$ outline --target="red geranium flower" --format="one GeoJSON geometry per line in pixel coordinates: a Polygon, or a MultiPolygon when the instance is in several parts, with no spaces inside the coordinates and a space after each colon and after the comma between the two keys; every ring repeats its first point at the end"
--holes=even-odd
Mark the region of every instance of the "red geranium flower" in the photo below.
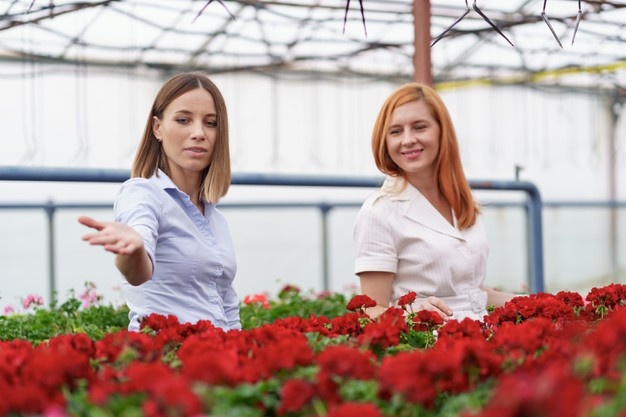
{"type": "Polygon", "coordinates": [[[281,390],[281,402],[277,413],[282,416],[287,413],[296,413],[309,402],[310,402],[315,394],[315,388],[313,384],[305,380],[299,379],[291,379],[284,384],[281,390]]]}
{"type": "Polygon", "coordinates": [[[375,374],[375,356],[368,350],[364,351],[351,347],[342,345],[330,346],[320,353],[317,359],[320,369],[334,375],[347,379],[359,379],[363,380],[373,378],[375,374]]]}
{"type": "Polygon", "coordinates": [[[415,300],[417,296],[416,292],[412,291],[400,297],[399,301],[398,302],[398,306],[403,307],[412,304],[415,300]]]}
{"type": "Polygon", "coordinates": [[[438,329],[444,323],[442,317],[437,313],[433,311],[427,310],[419,310],[415,315],[412,320],[414,324],[414,329],[418,331],[433,331],[438,329]]]}
{"type": "Polygon", "coordinates": [[[347,306],[347,310],[352,311],[356,311],[361,310],[365,308],[371,307],[375,307],[378,303],[370,297],[366,295],[362,294],[363,295],[357,295],[352,298],[349,302],[347,306]]]}

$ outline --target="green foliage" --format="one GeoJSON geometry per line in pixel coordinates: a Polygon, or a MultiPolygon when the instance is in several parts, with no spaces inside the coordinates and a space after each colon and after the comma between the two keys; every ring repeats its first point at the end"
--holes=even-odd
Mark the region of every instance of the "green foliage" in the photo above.
{"type": "Polygon", "coordinates": [[[253,302],[241,305],[240,314],[243,329],[250,329],[274,322],[279,319],[296,316],[305,318],[309,318],[312,315],[333,318],[347,314],[346,306],[348,303],[348,299],[345,295],[338,293],[329,294],[325,296],[321,296],[312,294],[301,294],[299,290],[295,288],[289,288],[280,292],[276,298],[268,301],[269,306],[264,306],[262,302],[253,302]]]}
{"type": "MultiPolygon", "coordinates": [[[[99,301],[86,308],[82,307],[83,303],[71,290],[68,299],[60,305],[53,301],[49,307],[35,306],[25,313],[16,313],[8,315],[0,315],[0,340],[22,339],[38,344],[58,335],[84,333],[94,340],[98,340],[108,334],[128,327],[128,309],[126,306],[100,305],[99,301]]],[[[311,293],[302,294],[296,287],[286,287],[276,298],[262,302],[241,303],[240,314],[243,329],[250,329],[274,322],[279,319],[296,316],[308,318],[312,315],[333,318],[346,314],[347,297],[339,293],[320,295],[311,293]]]]}
{"type": "Polygon", "coordinates": [[[490,380],[479,385],[472,391],[452,395],[448,394],[440,394],[438,398],[436,409],[438,410],[437,417],[457,417],[471,411],[478,411],[487,403],[494,387],[494,380],[490,380]]]}
{"type": "Polygon", "coordinates": [[[404,344],[408,345],[408,351],[414,348],[425,349],[433,346],[436,341],[436,337],[433,332],[427,331],[420,331],[411,329],[408,332],[401,334],[401,345],[404,344]]]}
{"type": "Polygon", "coordinates": [[[265,416],[264,410],[274,410],[278,408],[279,404],[279,393],[282,386],[276,377],[271,379],[253,384],[241,384],[233,388],[228,388],[219,386],[210,388],[207,386],[198,386],[197,391],[199,395],[206,403],[211,405],[212,414],[218,416],[247,417],[261,417],[265,416]]]}
{"type": "Polygon", "coordinates": [[[36,307],[33,312],[0,316],[0,340],[24,339],[38,344],[58,335],[84,333],[94,340],[98,340],[108,333],[117,331],[128,326],[128,310],[126,306],[118,307],[111,305],[94,305],[84,309],[80,307],[83,304],[72,295],[61,306],[53,302],[49,308],[36,307]]]}

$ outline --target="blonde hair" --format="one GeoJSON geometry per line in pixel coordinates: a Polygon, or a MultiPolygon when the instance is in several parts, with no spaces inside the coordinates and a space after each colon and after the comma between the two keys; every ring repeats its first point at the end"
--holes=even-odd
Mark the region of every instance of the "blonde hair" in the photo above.
{"type": "Polygon", "coordinates": [[[189,72],[176,75],[167,80],[157,93],[150,111],[138,149],[134,159],[131,171],[131,177],[139,177],[148,178],[152,176],[157,168],[170,175],[169,165],[162,146],[153,133],[153,121],[155,116],[161,120],[168,105],[177,98],[190,91],[201,88],[210,93],[215,102],[217,121],[217,137],[210,165],[204,170],[201,188],[201,194],[208,202],[215,203],[228,192],[231,180],[231,174],[227,110],[223,96],[217,87],[206,75],[196,72],[189,72]]]}
{"type": "Polygon", "coordinates": [[[387,147],[386,138],[392,113],[397,108],[410,102],[423,101],[440,127],[440,142],[439,151],[435,161],[435,171],[436,181],[440,191],[449,203],[457,216],[457,220],[460,230],[473,226],[480,211],[474,199],[471,189],[463,171],[457,139],[453,124],[447,108],[441,98],[432,87],[414,82],[403,85],[394,91],[387,99],[381,107],[374,126],[372,136],[372,149],[376,165],[382,173],[395,177],[404,177],[404,173],[401,169],[391,158],[387,147]]]}

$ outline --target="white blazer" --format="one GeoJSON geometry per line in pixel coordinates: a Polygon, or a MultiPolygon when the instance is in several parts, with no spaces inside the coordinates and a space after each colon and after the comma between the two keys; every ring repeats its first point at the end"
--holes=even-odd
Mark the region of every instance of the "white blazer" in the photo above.
{"type": "Polygon", "coordinates": [[[390,272],[394,274],[391,305],[397,305],[398,298],[412,291],[417,293],[416,305],[429,296],[439,297],[454,310],[453,318],[460,320],[465,317],[480,319],[486,314],[487,294],[481,289],[486,275],[486,263],[489,249],[482,217],[479,216],[474,226],[461,231],[456,226],[456,217],[453,211],[454,226],[450,224],[416,188],[407,183],[405,189],[396,194],[390,194],[385,186],[366,200],[358,213],[354,227],[355,259],[355,274],[369,271],[390,272]]]}

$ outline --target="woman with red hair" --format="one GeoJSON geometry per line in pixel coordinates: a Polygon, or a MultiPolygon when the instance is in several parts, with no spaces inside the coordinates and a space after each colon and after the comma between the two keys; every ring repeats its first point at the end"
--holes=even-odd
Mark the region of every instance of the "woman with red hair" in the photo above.
{"type": "Polygon", "coordinates": [[[378,305],[367,310],[371,317],[378,316],[388,308],[397,304],[400,297],[410,292],[415,292],[417,309],[426,309],[438,312],[446,320],[450,318],[461,320],[466,317],[481,320],[487,313],[487,304],[500,306],[515,296],[484,286],[487,256],[489,249],[480,208],[475,200],[463,171],[456,134],[448,110],[440,97],[431,87],[417,83],[408,83],[395,90],[383,104],[374,126],[372,138],[372,150],[377,168],[388,177],[382,187],[365,201],[356,219],[354,235],[356,253],[355,272],[360,279],[362,293],[374,299],[378,305]]]}

